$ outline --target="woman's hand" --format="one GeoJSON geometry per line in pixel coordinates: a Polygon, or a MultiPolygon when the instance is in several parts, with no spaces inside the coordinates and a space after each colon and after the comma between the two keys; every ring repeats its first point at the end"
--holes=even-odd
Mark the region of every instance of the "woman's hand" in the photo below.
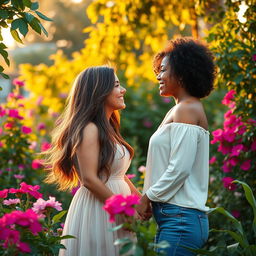
{"type": "Polygon", "coordinates": [[[139,215],[139,217],[143,220],[148,220],[152,215],[152,211],[151,207],[150,200],[147,196],[146,194],[142,196],[140,200],[140,204],[136,206],[136,210],[139,215]]]}

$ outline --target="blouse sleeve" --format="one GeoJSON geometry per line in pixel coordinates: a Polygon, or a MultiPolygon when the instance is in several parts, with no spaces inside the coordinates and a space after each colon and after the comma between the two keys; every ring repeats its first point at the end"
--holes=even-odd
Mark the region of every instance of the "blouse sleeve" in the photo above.
{"type": "Polygon", "coordinates": [[[169,163],[167,168],[158,181],[147,190],[146,193],[148,197],[151,201],[162,202],[166,202],[170,200],[177,192],[182,186],[189,175],[190,175],[193,164],[194,163],[197,150],[198,138],[198,131],[195,127],[180,125],[174,125],[170,127],[169,131],[171,147],[171,150],[169,158],[169,163]]]}

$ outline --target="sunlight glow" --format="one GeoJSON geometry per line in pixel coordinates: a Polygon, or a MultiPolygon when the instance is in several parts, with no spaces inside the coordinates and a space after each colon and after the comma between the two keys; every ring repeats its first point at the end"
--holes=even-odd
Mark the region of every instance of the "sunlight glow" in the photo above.
{"type": "Polygon", "coordinates": [[[84,0],[70,0],[74,3],[80,3],[84,0]]]}
{"type": "Polygon", "coordinates": [[[243,17],[244,14],[248,7],[245,3],[246,2],[242,2],[242,3],[239,7],[238,18],[241,23],[245,23],[246,22],[246,18],[243,17]]]}
{"type": "Polygon", "coordinates": [[[10,29],[8,28],[2,28],[2,32],[3,42],[9,49],[14,48],[16,45],[15,41],[10,33],[10,29]]]}

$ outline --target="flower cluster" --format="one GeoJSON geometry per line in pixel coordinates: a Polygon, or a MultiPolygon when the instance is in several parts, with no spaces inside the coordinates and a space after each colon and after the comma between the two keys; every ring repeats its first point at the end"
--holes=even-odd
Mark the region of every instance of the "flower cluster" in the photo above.
{"type": "Polygon", "coordinates": [[[32,253],[34,247],[38,251],[42,251],[41,245],[44,249],[46,244],[53,245],[53,240],[55,241],[54,246],[59,246],[58,232],[59,226],[55,226],[58,218],[60,219],[63,214],[57,218],[55,216],[55,222],[51,221],[52,218],[51,213],[53,209],[60,211],[62,210],[61,204],[53,197],[49,197],[49,200],[44,200],[41,193],[39,193],[40,186],[38,185],[33,186],[26,183],[22,182],[19,189],[14,188],[4,189],[0,191],[0,237],[0,255],[4,251],[9,255],[18,255],[18,253],[32,253]],[[15,194],[17,198],[12,197],[15,194]],[[36,198],[37,202],[33,202],[36,198]],[[44,241],[41,239],[45,237],[44,241]],[[36,244],[38,240],[40,243],[36,244]],[[46,220],[43,218],[48,217],[46,220]],[[39,237],[39,232],[40,234],[40,240],[39,237]],[[12,198],[7,198],[11,196],[12,198]]]}
{"type": "Polygon", "coordinates": [[[39,218],[37,214],[29,208],[26,212],[18,211],[14,211],[10,213],[5,214],[1,219],[0,217],[0,240],[3,240],[4,242],[2,246],[5,248],[16,245],[18,249],[22,252],[30,252],[30,249],[28,244],[20,241],[20,232],[15,228],[18,226],[22,226],[20,227],[26,228],[31,231],[33,235],[37,235],[39,233],[38,232],[42,231],[42,226],[39,222],[39,218]]]}
{"type": "MultiPolygon", "coordinates": [[[[245,133],[249,131],[249,127],[253,126],[254,128],[256,125],[256,121],[251,119],[243,121],[241,117],[233,113],[236,107],[234,99],[235,94],[235,90],[230,90],[225,96],[222,103],[230,108],[224,115],[225,121],[224,119],[223,129],[218,129],[212,132],[213,138],[211,144],[219,143],[218,147],[218,151],[222,153],[225,157],[222,167],[223,172],[227,173],[231,172],[237,166],[240,170],[247,171],[251,168],[252,160],[245,156],[246,153],[256,151],[256,138],[252,141],[248,142],[243,140],[245,133]]],[[[232,187],[231,190],[235,189],[235,185],[230,187],[223,179],[223,186],[229,189],[232,187]]],[[[216,163],[216,158],[214,155],[210,160],[210,164],[216,163]]],[[[229,176],[225,178],[230,178],[229,176]]]]}
{"type": "Polygon", "coordinates": [[[56,211],[61,211],[62,209],[61,204],[62,206],[62,204],[55,200],[55,197],[51,197],[50,195],[49,200],[45,200],[41,198],[38,199],[33,205],[33,206],[32,210],[40,216],[40,218],[44,218],[45,216],[44,214],[47,210],[47,208],[52,208],[58,210],[56,211]]]}
{"type": "Polygon", "coordinates": [[[115,216],[121,214],[123,214],[128,216],[132,216],[136,213],[135,212],[134,206],[138,204],[140,199],[137,195],[130,195],[124,196],[120,194],[119,194],[111,196],[109,199],[107,199],[103,208],[103,209],[109,213],[110,217],[109,221],[111,222],[115,222],[115,216]]]}

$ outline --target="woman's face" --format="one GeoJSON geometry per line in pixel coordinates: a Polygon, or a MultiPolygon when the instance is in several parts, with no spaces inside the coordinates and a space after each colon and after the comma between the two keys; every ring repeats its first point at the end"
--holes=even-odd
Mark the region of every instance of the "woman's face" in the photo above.
{"type": "Polygon", "coordinates": [[[167,56],[165,56],[162,60],[159,74],[157,75],[157,79],[159,82],[159,87],[160,95],[168,97],[169,96],[173,96],[177,90],[180,86],[177,79],[175,77],[172,73],[171,71],[171,67],[168,60],[170,58],[167,56]]]}
{"type": "Polygon", "coordinates": [[[124,94],[126,93],[126,89],[120,85],[120,83],[118,78],[115,74],[115,84],[113,89],[109,95],[107,96],[106,101],[106,105],[105,103],[106,108],[111,111],[122,109],[124,109],[126,106],[124,102],[124,94]]]}

